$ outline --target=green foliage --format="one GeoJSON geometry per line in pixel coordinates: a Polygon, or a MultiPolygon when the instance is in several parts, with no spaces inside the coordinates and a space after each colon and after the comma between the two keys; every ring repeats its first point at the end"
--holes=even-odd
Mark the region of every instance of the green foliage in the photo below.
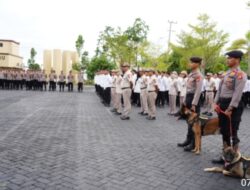
{"type": "Polygon", "coordinates": [[[30,53],[30,58],[28,60],[28,68],[31,70],[40,70],[40,65],[36,63],[35,58],[36,54],[37,54],[36,50],[32,47],[30,53]]]}
{"type": "Polygon", "coordinates": [[[120,63],[127,62],[131,64],[137,65],[138,63],[138,58],[140,52],[140,48],[144,46],[147,38],[148,27],[145,23],[144,21],[139,18],[137,18],[131,27],[129,27],[124,31],[120,28],[119,27],[115,29],[115,28],[108,26],[105,29],[100,35],[98,41],[98,46],[96,50],[96,55],[105,54],[108,58],[112,60],[116,63],[120,63]]]}
{"type": "Polygon", "coordinates": [[[182,31],[180,35],[178,35],[178,44],[176,45],[172,44],[172,50],[182,57],[179,63],[183,68],[187,67],[187,62],[188,64],[190,56],[199,56],[203,58],[204,69],[212,69],[218,61],[217,59],[220,57],[220,53],[222,49],[228,40],[228,34],[223,32],[222,30],[216,30],[216,23],[210,21],[209,16],[205,14],[201,14],[198,18],[198,24],[194,25],[189,24],[190,32],[186,32],[182,31]]]}
{"type": "Polygon", "coordinates": [[[89,65],[87,69],[87,74],[89,79],[93,79],[94,77],[95,72],[99,71],[100,70],[111,70],[116,68],[116,64],[110,61],[105,54],[101,54],[101,55],[93,57],[91,60],[89,65]]]}
{"type": "Polygon", "coordinates": [[[79,35],[75,43],[75,45],[80,61],[81,62],[75,63],[72,65],[72,69],[78,71],[87,69],[87,68],[89,64],[88,52],[87,51],[83,51],[84,46],[84,42],[85,42],[82,36],[83,35],[79,35]]]}

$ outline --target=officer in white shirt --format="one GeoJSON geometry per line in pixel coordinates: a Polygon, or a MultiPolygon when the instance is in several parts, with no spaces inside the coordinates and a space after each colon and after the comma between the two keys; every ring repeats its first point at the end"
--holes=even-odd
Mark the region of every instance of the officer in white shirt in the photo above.
{"type": "Polygon", "coordinates": [[[103,94],[104,98],[104,106],[108,107],[110,106],[111,98],[111,91],[112,81],[112,77],[110,76],[110,72],[107,70],[104,71],[103,82],[103,86],[104,90],[103,94]]]}
{"type": "Polygon", "coordinates": [[[164,83],[165,78],[164,77],[164,72],[160,72],[162,73],[159,73],[158,80],[159,89],[158,96],[157,106],[162,107],[164,107],[165,103],[165,98],[166,100],[165,96],[166,92],[166,87],[164,83]]]}
{"type": "Polygon", "coordinates": [[[169,89],[170,85],[169,87],[170,81],[170,77],[168,73],[166,71],[164,74],[163,83],[165,87],[165,93],[164,94],[166,105],[169,105],[169,89]]]}

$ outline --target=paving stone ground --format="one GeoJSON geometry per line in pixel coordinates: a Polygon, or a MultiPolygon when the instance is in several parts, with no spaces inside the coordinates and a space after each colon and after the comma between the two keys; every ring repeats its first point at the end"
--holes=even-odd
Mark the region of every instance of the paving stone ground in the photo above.
{"type": "MultiPolygon", "coordinates": [[[[133,108],[130,121],[121,121],[118,116],[114,116],[108,109],[102,105],[93,88],[86,88],[83,93],[74,93],[15,91],[0,91],[0,190],[58,190],[162,190],[227,190],[250,189],[241,187],[240,180],[222,176],[222,174],[203,173],[203,168],[212,166],[210,160],[219,154],[221,147],[221,136],[204,137],[202,143],[202,154],[198,156],[184,152],[181,148],[177,148],[176,144],[184,139],[186,132],[186,126],[184,121],[178,121],[173,117],[167,116],[168,108],[158,108],[156,121],[148,121],[143,117],[138,115],[139,108],[133,108]]],[[[243,154],[250,155],[250,143],[249,139],[250,133],[250,109],[244,111],[240,132],[241,144],[241,150],[243,154]]]]}

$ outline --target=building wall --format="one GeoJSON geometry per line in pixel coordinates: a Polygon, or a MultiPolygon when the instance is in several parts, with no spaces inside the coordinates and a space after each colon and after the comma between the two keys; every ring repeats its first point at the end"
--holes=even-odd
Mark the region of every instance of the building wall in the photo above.
{"type": "Polygon", "coordinates": [[[60,49],[56,49],[54,50],[53,51],[53,68],[55,71],[57,75],[59,75],[62,69],[62,53],[60,49]]]}
{"type": "Polygon", "coordinates": [[[0,67],[9,67],[22,68],[23,66],[23,59],[20,55],[19,57],[19,43],[11,40],[0,40],[0,67]]]}
{"type": "Polygon", "coordinates": [[[43,55],[43,69],[44,69],[46,74],[48,75],[51,71],[52,67],[52,52],[49,50],[44,50],[43,55]]]}
{"type": "MultiPolygon", "coordinates": [[[[45,50],[44,53],[44,58],[43,62],[44,68],[47,74],[49,74],[52,68],[53,69],[55,70],[57,75],[59,75],[61,72],[62,71],[67,75],[72,68],[72,64],[76,62],[78,62],[79,58],[78,57],[77,52],[65,50],[66,51],[63,51],[59,49],[54,49],[56,50],[45,50]],[[53,51],[53,56],[52,54],[53,51]]],[[[73,74],[75,73],[74,71],[73,74]]]]}

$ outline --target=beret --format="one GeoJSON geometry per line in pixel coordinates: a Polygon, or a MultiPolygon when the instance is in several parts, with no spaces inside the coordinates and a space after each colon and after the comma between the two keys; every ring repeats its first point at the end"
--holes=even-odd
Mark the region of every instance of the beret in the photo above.
{"type": "Polygon", "coordinates": [[[191,56],[190,61],[193,63],[197,63],[201,64],[202,60],[202,58],[198,57],[194,57],[196,56],[192,57],[191,56]]]}
{"type": "Polygon", "coordinates": [[[239,50],[232,50],[234,51],[227,52],[225,55],[232,58],[237,58],[241,59],[243,55],[243,52],[239,50]]]}

